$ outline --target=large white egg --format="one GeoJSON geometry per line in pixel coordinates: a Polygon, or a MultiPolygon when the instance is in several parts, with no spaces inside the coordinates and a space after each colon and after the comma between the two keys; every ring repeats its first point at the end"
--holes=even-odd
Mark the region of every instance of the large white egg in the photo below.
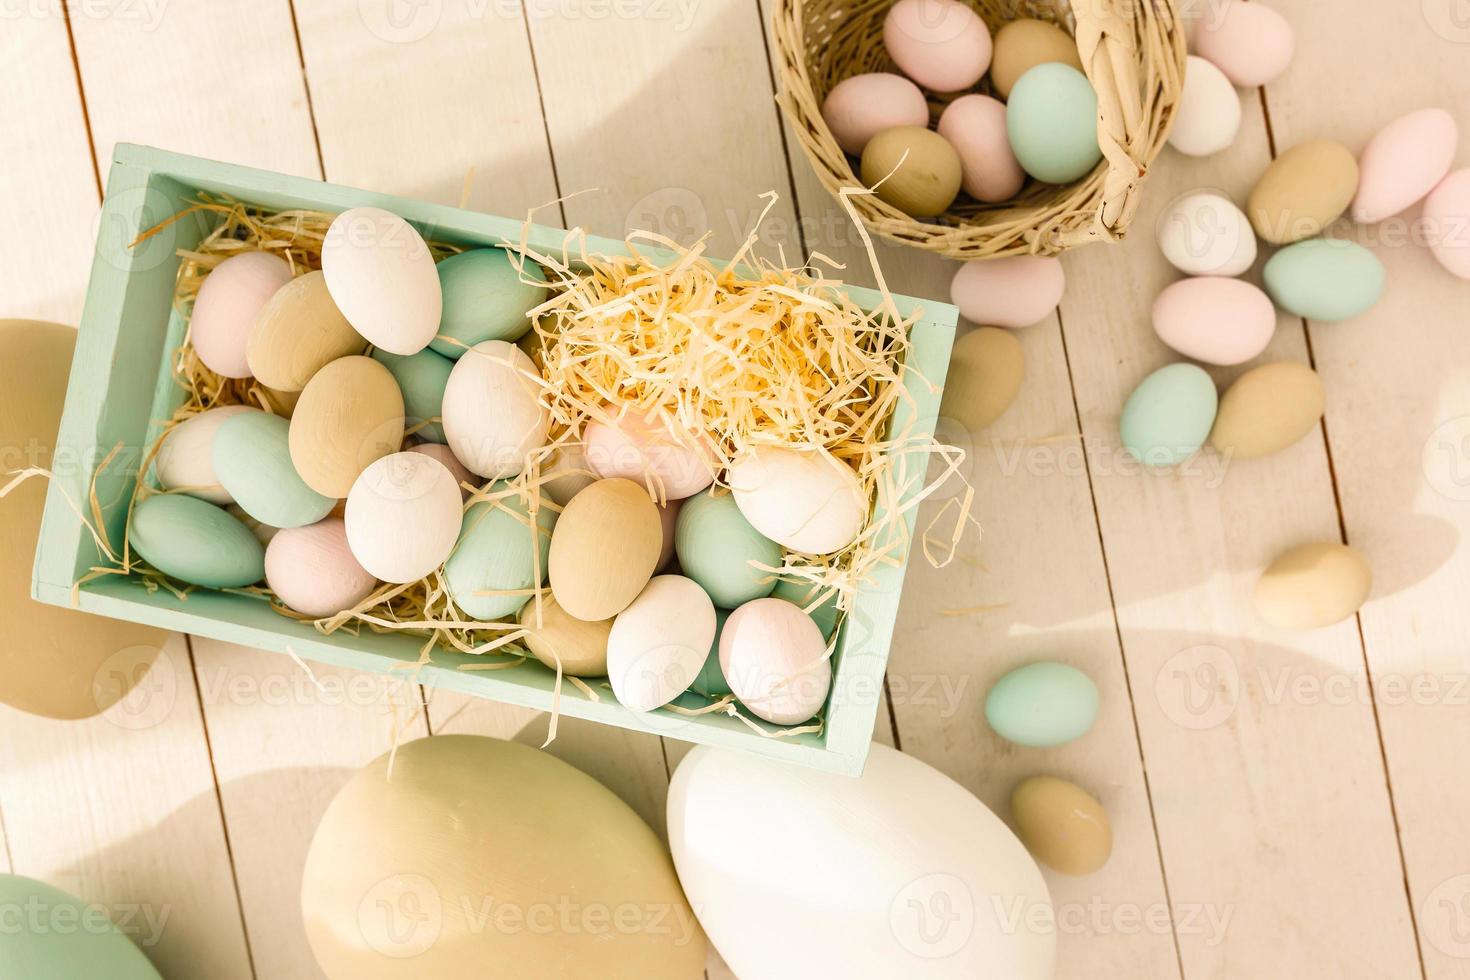
{"type": "Polygon", "coordinates": [[[534,379],[540,375],[532,361],[513,344],[497,339],[478,343],[461,356],[450,373],[442,403],[442,424],[448,444],[456,457],[472,472],[490,479],[505,479],[519,474],[525,467],[527,454],[545,443],[550,423],[550,413],[539,401],[541,390],[534,379]]]}
{"type": "Polygon", "coordinates": [[[861,531],[868,513],[868,502],[856,473],[850,467],[826,453],[775,447],[758,447],[730,466],[728,480],[740,511],[759,533],[791,550],[818,555],[836,552],[852,543],[861,531]]]}
{"type": "Polygon", "coordinates": [[[747,980],[799,977],[841,977],[845,980],[937,979],[1049,980],[1054,970],[1055,940],[1049,894],[1036,864],[1001,820],[959,784],[919,760],[874,743],[863,776],[854,778],[784,765],[747,753],[698,746],[681,761],[668,790],[667,823],[670,845],[683,888],[710,939],[735,975],[747,980]]]}
{"type": "Polygon", "coordinates": [[[342,212],[331,222],[322,245],[322,269],[331,298],[353,328],[377,348],[399,355],[415,354],[427,346],[437,333],[442,311],[442,291],[433,256],[420,233],[401,217],[379,208],[359,207],[342,212]]]}
{"type": "Polygon", "coordinates": [[[366,571],[381,581],[401,584],[421,580],[444,562],[453,550],[462,526],[462,497],[455,477],[442,463],[423,453],[399,452],[377,459],[356,478],[346,499],[345,530],[352,554],[366,571]]]}
{"type": "Polygon", "coordinates": [[[1231,201],[1219,194],[1206,191],[1194,191],[1178,197],[1166,207],[1157,224],[1158,245],[1165,258],[1179,271],[1192,276],[1238,276],[1249,270],[1257,255],[1257,245],[1255,232],[1244,212],[1231,201]]]}
{"type": "Polygon", "coordinates": [[[782,598],[760,598],[744,603],[731,613],[720,633],[718,654],[721,670],[735,696],[754,714],[776,725],[794,725],[807,721],[821,709],[831,688],[832,668],[826,653],[826,640],[819,625],[798,606],[782,598]]]}
{"type": "Polygon", "coordinates": [[[169,430],[160,445],[154,460],[155,473],[161,487],[168,490],[184,490],[191,495],[219,505],[231,503],[233,499],[220,483],[213,465],[213,442],[220,425],[231,416],[256,410],[244,405],[229,405],[210,409],[187,418],[169,430]]]}
{"type": "Polygon", "coordinates": [[[678,575],[654,576],[630,605],[615,617],[607,642],[607,672],[615,695],[623,706],[638,712],[653,710],[673,700],[690,687],[702,668],[716,634],[716,611],[708,595],[691,579],[678,575]]]}

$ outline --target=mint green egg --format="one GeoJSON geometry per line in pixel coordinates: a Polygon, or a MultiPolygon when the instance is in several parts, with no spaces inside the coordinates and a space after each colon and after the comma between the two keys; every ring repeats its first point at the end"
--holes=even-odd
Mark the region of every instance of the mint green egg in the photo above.
{"type": "Polygon", "coordinates": [[[263,411],[250,411],[233,415],[220,425],[212,442],[211,459],[219,483],[248,515],[263,524],[277,528],[295,528],[315,523],[325,517],[335,506],[336,500],[312,490],[298,474],[290,458],[287,420],[263,411]]]}
{"type": "Polygon", "coordinates": [[[730,614],[729,610],[716,608],[716,633],[706,660],[699,673],[690,686],[690,690],[709,698],[718,699],[731,694],[732,690],[725,678],[719,660],[719,646],[720,634],[730,614]]]}
{"type": "MultiPolygon", "coordinates": [[[[9,980],[102,980],[160,980],[160,975],[145,956],[112,922],[105,906],[83,902],[43,882],[13,874],[0,874],[0,976],[9,980]]],[[[158,939],[149,934],[151,924],[140,916],[134,922],[145,938],[158,939]]]]}
{"type": "Polygon", "coordinates": [[[1058,62],[1047,62],[1031,68],[1014,83],[1006,108],[1006,125],[1010,145],[1022,168],[1032,177],[1045,183],[1064,184],[1080,179],[1092,170],[1102,158],[1097,136],[1098,102],[1095,91],[1084,74],[1068,65],[1058,62]]]}
{"type": "Polygon", "coordinates": [[[1124,406],[1120,424],[1121,441],[1132,456],[1145,465],[1159,467],[1178,465],[1193,456],[1205,442],[1213,425],[1218,407],[1218,396],[1213,380],[1201,367],[1187,363],[1174,363],[1159,369],[1148,376],[1136,387],[1124,406]]]}
{"type": "Polygon", "coordinates": [[[523,277],[545,283],[544,271],[534,262],[526,260],[518,271],[502,248],[483,248],[468,251],[446,258],[437,265],[443,299],[442,314],[438,334],[455,339],[457,344],[437,338],[429,344],[433,350],[452,359],[458,359],[467,348],[486,340],[503,340],[513,342],[528,332],[533,324],[526,314],[546,300],[548,290],[545,286],[523,281],[523,277]]]}
{"type": "MultiPolygon", "coordinates": [[[[410,428],[428,420],[442,417],[443,395],[455,362],[427,348],[412,355],[397,355],[379,349],[373,352],[372,357],[387,368],[397,382],[403,397],[406,426],[410,428]]],[[[442,444],[447,442],[441,423],[431,423],[414,430],[413,435],[424,440],[442,444]]]]}
{"type": "MultiPolygon", "coordinates": [[[[458,541],[444,567],[446,583],[455,602],[465,614],[477,620],[488,621],[514,615],[530,600],[530,594],[484,595],[475,593],[492,592],[523,592],[540,586],[545,581],[551,535],[558,515],[548,507],[539,507],[537,520],[538,530],[533,539],[528,504],[520,495],[513,493],[496,500],[477,502],[466,512],[458,541]]],[[[490,487],[492,493],[506,491],[508,484],[501,480],[490,487]]]]}
{"type": "Polygon", "coordinates": [[[256,583],[264,576],[264,548],[245,524],[221,508],[198,498],[182,494],[156,494],[135,505],[129,526],[129,546],[143,559],[164,574],[187,583],[212,588],[242,587],[256,583]]]}
{"type": "Polygon", "coordinates": [[[985,714],[990,727],[1003,738],[1017,744],[1030,747],[1053,747],[1069,742],[1085,734],[1092,728],[1099,710],[1099,692],[1089,675],[1074,667],[1054,661],[1039,661],[1014,669],[1000,678],[986,695],[985,714]]]}
{"type": "Polygon", "coordinates": [[[675,547],[682,572],[701,586],[717,607],[734,608],[754,599],[768,596],[776,586],[773,574],[751,564],[780,567],[781,547],[757,532],[741,512],[729,491],[718,494],[711,488],[684,500],[676,520],[675,547]]]}
{"type": "Polygon", "coordinates": [[[1319,238],[1288,245],[1273,255],[1263,268],[1263,279],[1266,290],[1278,307],[1290,313],[1318,322],[1336,322],[1360,315],[1376,304],[1385,289],[1386,273],[1381,261],[1367,248],[1349,241],[1319,238]]]}
{"type": "MultiPolygon", "coordinates": [[[[797,605],[806,610],[821,594],[821,589],[807,582],[797,579],[783,577],[776,582],[771,597],[784,599],[797,605]]],[[[837,593],[832,589],[818,606],[808,612],[811,617],[821,629],[825,639],[829,640],[836,631],[839,612],[837,605],[837,593]]]]}

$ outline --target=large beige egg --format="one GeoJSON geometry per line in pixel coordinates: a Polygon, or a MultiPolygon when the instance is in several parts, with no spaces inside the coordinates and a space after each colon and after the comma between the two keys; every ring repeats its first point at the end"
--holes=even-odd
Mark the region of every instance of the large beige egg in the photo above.
{"type": "Polygon", "coordinates": [[[229,417],[255,410],[242,404],[216,407],[188,417],[171,428],[163,438],[154,459],[154,471],[161,488],[168,490],[185,490],[192,495],[219,505],[230,504],[233,499],[220,483],[213,465],[213,440],[221,424],[229,417]]]}
{"type": "Polygon", "coordinates": [[[608,620],[627,608],[652,577],[660,555],[663,535],[657,507],[644,488],[627,479],[600,480],[579,493],[565,508],[553,533],[548,560],[549,585],[559,605],[570,615],[586,621],[608,620]]]}
{"type": "Polygon", "coordinates": [[[703,974],[707,943],[681,890],[666,848],[634,811],[594,779],[545,752],[510,742],[477,736],[439,735],[410,742],[367,765],[340,790],[323,815],[305,860],[301,893],[302,921],[316,961],[330,980],[477,980],[484,978],[637,978],[641,980],[698,980],[703,974]]]}
{"type": "Polygon", "coordinates": [[[1334,542],[1304,545],[1287,552],[1271,563],[1257,583],[1254,594],[1255,608],[1262,619],[1281,629],[1312,629],[1327,626],[1352,616],[1366,600],[1371,590],[1371,569],[1362,554],[1350,546],[1334,542]]]}
{"type": "Polygon", "coordinates": [[[246,354],[252,375],[263,384],[283,392],[300,392],[317,371],[337,358],[364,352],[367,341],[353,329],[331,298],[323,272],[313,270],[280,287],[260,311],[250,330],[246,354]]]}
{"type": "Polygon", "coordinates": [[[730,466],[728,482],[741,512],[760,534],[794,551],[817,555],[833,553],[846,547],[857,538],[868,516],[868,502],[857,475],[848,465],[825,453],[777,447],[758,447],[730,466]]]}
{"type": "Polygon", "coordinates": [[[1232,383],[1221,398],[1210,441],[1217,451],[1235,458],[1253,458],[1271,454],[1289,447],[1315,430],[1325,410],[1325,387],[1316,372],[1307,365],[1295,362],[1278,362],[1262,365],[1243,374],[1232,383]]]}
{"type": "Polygon", "coordinates": [[[513,344],[498,339],[477,343],[456,361],[443,394],[442,425],[447,441],[457,458],[471,471],[489,479],[504,479],[517,475],[525,468],[527,455],[545,443],[550,424],[550,413],[540,402],[539,374],[533,362],[513,344]]]}
{"type": "Polygon", "coordinates": [[[819,625],[797,605],[782,598],[768,597],[746,602],[730,614],[720,631],[718,656],[721,670],[732,691],[751,712],[772,724],[793,725],[807,721],[821,709],[831,689],[832,675],[826,640],[819,625]]]}
{"type": "Polygon", "coordinates": [[[1021,344],[1013,332],[993,327],[983,327],[965,334],[955,344],[944,391],[941,412],[944,417],[957,420],[971,433],[977,432],[992,423],[1006,411],[1019,392],[1024,375],[1024,357],[1021,344]]]}
{"type": "MultiPolygon", "coordinates": [[[[99,714],[127,695],[157,655],[169,634],[152,628],[39,603],[31,598],[32,569],[47,488],[45,480],[35,477],[0,499],[0,621],[6,625],[0,643],[0,702],[36,715],[61,719],[81,719],[99,714]]],[[[18,470],[29,466],[50,467],[77,334],[70,327],[37,321],[0,320],[0,446],[6,447],[3,471],[18,470]]]]}
{"type": "Polygon", "coordinates": [[[647,712],[668,703],[689,688],[704,664],[716,634],[715,606],[701,587],[691,579],[678,575],[662,575],[652,578],[638,596],[615,618],[608,640],[608,675],[615,695],[623,706],[635,712],[647,712]]]}
{"type": "Polygon", "coordinates": [[[520,611],[517,622],[528,631],[522,642],[539,661],[554,670],[559,662],[563,673],[583,677],[607,675],[608,641],[613,620],[589,621],[579,620],[563,610],[552,595],[543,595],[538,608],[536,601],[528,602],[520,611]]]}
{"type": "Polygon", "coordinates": [[[386,367],[370,357],[354,355],[337,359],[319,370],[303,391],[290,421],[289,448],[292,463],[303,480],[316,492],[336,498],[345,497],[360,473],[372,462],[400,449],[405,427],[403,398],[396,381],[386,367]]]}
{"type": "Polygon", "coordinates": [[[418,353],[435,337],[441,319],[443,299],[439,276],[430,250],[419,232],[402,218],[378,207],[358,207],[342,212],[332,222],[324,237],[321,257],[325,283],[337,307],[356,331],[381,350],[404,356],[418,353]]]}
{"type": "Polygon", "coordinates": [[[201,284],[190,314],[189,337],[196,354],[206,367],[223,377],[239,379],[252,376],[247,356],[248,336],[254,319],[276,291],[291,279],[291,267],[280,256],[261,251],[252,251],[231,256],[220,263],[206,275],[201,284]]]}
{"type": "Polygon", "coordinates": [[[461,530],[463,512],[461,491],[451,472],[441,463],[426,454],[405,451],[388,455],[371,463],[356,480],[346,498],[345,531],[352,554],[368,573],[388,583],[409,583],[423,578],[440,566],[451,555],[461,530]]]}

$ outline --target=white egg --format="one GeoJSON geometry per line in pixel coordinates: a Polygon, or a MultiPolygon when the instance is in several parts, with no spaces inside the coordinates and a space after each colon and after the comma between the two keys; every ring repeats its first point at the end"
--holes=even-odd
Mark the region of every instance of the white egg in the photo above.
{"type": "Polygon", "coordinates": [[[505,479],[519,474],[525,467],[527,454],[545,443],[550,423],[550,413],[539,401],[541,389],[534,379],[540,376],[533,362],[512,343],[492,339],[475,345],[461,356],[450,373],[442,403],[442,424],[449,446],[460,461],[475,474],[492,479],[505,479]]]}
{"type": "Polygon", "coordinates": [[[1225,75],[1213,64],[1197,56],[1188,56],[1183,88],[1175,113],[1175,120],[1167,142],[1180,152],[1192,156],[1207,156],[1227,148],[1234,142],[1241,123],[1242,113],[1240,96],[1225,75]]]}
{"type": "Polygon", "coordinates": [[[861,531],[868,513],[868,502],[856,473],[847,465],[825,453],[776,447],[759,447],[730,466],[728,480],[739,509],[752,526],[764,536],[794,551],[818,555],[836,552],[852,543],[861,531]]]}
{"type": "Polygon", "coordinates": [[[453,550],[461,528],[462,500],[457,482],[447,467],[430,456],[416,452],[399,452],[377,459],[359,475],[349,491],[345,509],[345,529],[352,554],[366,571],[381,581],[396,583],[414,582],[430,574],[445,561],[453,550]]]}
{"type": "Polygon", "coordinates": [[[832,670],[822,630],[808,614],[795,604],[780,598],[760,598],[745,603],[731,613],[720,633],[719,660],[722,672],[735,696],[753,713],[772,724],[793,725],[808,721],[824,705],[831,687],[832,670]]]}
{"type": "Polygon", "coordinates": [[[360,207],[342,212],[331,222],[322,245],[322,269],[330,297],[355,330],[376,347],[393,354],[408,355],[421,351],[436,336],[442,313],[442,290],[433,257],[424,239],[406,220],[380,208],[360,207]]]}
{"type": "Polygon", "coordinates": [[[160,445],[154,461],[155,474],[162,488],[172,490],[188,488],[189,494],[222,506],[234,500],[219,483],[212,461],[213,439],[221,424],[231,416],[256,410],[244,405],[231,405],[210,409],[189,418],[170,429],[160,445]]]}
{"type": "Polygon", "coordinates": [[[1257,243],[1254,230],[1244,212],[1232,202],[1219,194],[1203,191],[1195,191],[1180,196],[1166,207],[1157,224],[1157,240],[1164,257],[1179,271],[1191,276],[1239,276],[1250,268],[1257,256],[1257,243]]]}
{"type": "Polygon", "coordinates": [[[607,653],[608,676],[615,695],[623,706],[635,712],[649,711],[668,703],[690,687],[703,666],[716,634],[716,616],[712,601],[694,580],[678,575],[654,576],[629,606],[616,616],[608,638],[607,653]]]}

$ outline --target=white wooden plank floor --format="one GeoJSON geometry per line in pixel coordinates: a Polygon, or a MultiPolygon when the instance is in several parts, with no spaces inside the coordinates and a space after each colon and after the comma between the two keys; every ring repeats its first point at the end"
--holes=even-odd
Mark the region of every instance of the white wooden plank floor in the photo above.
{"type": "MultiPolygon", "coordinates": [[[[1162,203],[1186,188],[1213,186],[1241,199],[1273,153],[1308,137],[1335,137],[1357,150],[1377,126],[1411,107],[1444,105],[1470,134],[1470,30],[1460,1],[1272,0],[1295,25],[1300,53],[1290,73],[1247,103],[1238,145],[1204,162],[1164,153],[1132,239],[1068,256],[1069,291],[1056,317],[1023,333],[1028,381],[1013,409],[986,433],[948,432],[969,445],[984,535],[944,571],[912,565],[876,736],[940,767],[1002,813],[1012,783],[1033,771],[1058,771],[1093,789],[1113,815],[1116,853],[1102,873],[1079,879],[1047,874],[1060,915],[1060,976],[1071,978],[1470,978],[1470,633],[1470,332],[1470,285],[1451,278],[1409,236],[1366,236],[1390,270],[1390,293],[1368,317],[1329,327],[1283,318],[1268,357],[1314,363],[1329,387],[1323,432],[1272,459],[1143,476],[1122,465],[1115,421],[1129,388],[1170,356],[1147,327],[1152,295],[1174,277],[1152,246],[1151,225],[1162,203]],[[1252,620],[1247,599],[1256,573],[1277,552],[1305,540],[1342,538],[1365,551],[1376,572],[1375,595],[1355,621],[1312,634],[1279,634],[1252,620]],[[988,684],[1010,666],[1043,655],[1073,662],[1097,677],[1105,698],[1098,728],[1085,740],[1045,753],[1002,744],[985,726],[980,709],[988,684]]],[[[762,238],[791,257],[811,248],[845,260],[866,283],[859,240],[781,127],[758,0],[632,0],[622,3],[359,0],[19,3],[1,11],[0,315],[77,321],[110,148],[122,139],[439,201],[468,205],[508,216],[580,191],[538,217],[608,235],[641,226],[684,237],[709,232],[714,255],[733,250],[772,189],[782,193],[762,238]]],[[[177,639],[124,713],[67,725],[0,710],[0,867],[46,879],[90,899],[168,915],[148,953],[167,977],[317,978],[296,913],[300,863],[317,817],[348,774],[404,733],[479,732],[540,742],[546,721],[532,712],[441,694],[419,715],[420,689],[319,667],[320,690],[286,659],[217,642],[177,639]]],[[[684,743],[565,722],[552,751],[601,777],[661,831],[668,774],[684,743]]],[[[953,263],[882,245],[887,279],[899,291],[944,298],[953,263]]]]}

